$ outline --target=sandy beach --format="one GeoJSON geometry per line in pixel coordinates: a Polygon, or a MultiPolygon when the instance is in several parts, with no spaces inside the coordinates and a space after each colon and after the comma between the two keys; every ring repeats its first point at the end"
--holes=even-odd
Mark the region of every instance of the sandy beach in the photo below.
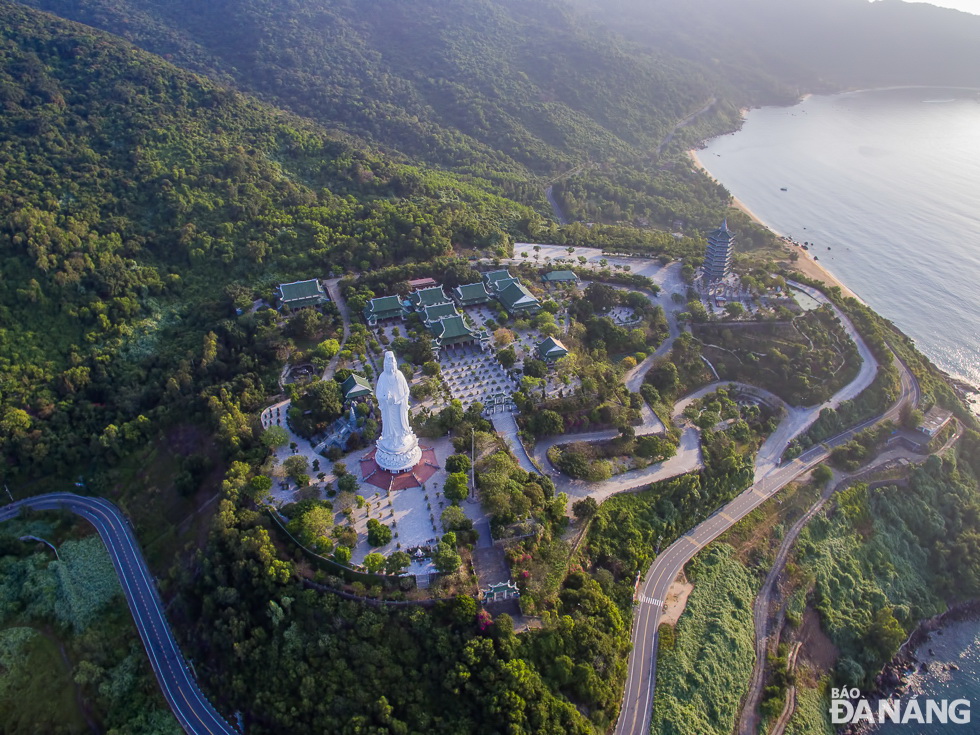
{"type": "MultiPolygon", "coordinates": [[[[784,249],[789,253],[796,252],[800,257],[794,262],[787,260],[790,267],[811,278],[815,279],[832,286],[838,286],[844,294],[860,300],[860,298],[835,276],[818,262],[813,257],[807,250],[782,240],[784,249]]],[[[732,207],[741,211],[758,224],[774,233],[778,237],[782,239],[783,235],[775,231],[742,202],[736,197],[732,196],[732,207]]],[[[703,165],[699,158],[696,150],[692,149],[686,152],[694,166],[713,179],[711,175],[703,165]]]]}

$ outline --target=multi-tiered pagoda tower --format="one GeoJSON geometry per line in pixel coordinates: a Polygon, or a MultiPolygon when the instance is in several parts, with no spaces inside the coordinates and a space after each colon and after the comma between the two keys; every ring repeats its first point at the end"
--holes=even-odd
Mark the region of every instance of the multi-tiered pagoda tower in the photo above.
{"type": "Polygon", "coordinates": [[[735,236],[727,227],[727,218],[720,228],[709,234],[706,254],[703,266],[703,275],[705,283],[714,283],[722,280],[731,273],[732,265],[732,258],[735,236]]]}

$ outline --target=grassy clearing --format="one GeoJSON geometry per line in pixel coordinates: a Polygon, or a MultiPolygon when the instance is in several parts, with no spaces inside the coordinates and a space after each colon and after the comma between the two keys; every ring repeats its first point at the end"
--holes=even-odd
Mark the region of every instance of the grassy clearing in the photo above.
{"type": "Polygon", "coordinates": [[[59,583],[59,595],[55,607],[56,616],[61,621],[72,626],[75,631],[83,631],[94,621],[96,617],[114,597],[121,594],[122,590],[107,550],[99,537],[91,536],[83,539],[66,541],[59,548],[60,563],[53,564],[59,583]]]}
{"type": "Polygon", "coordinates": [[[733,546],[740,561],[752,568],[760,568],[761,573],[767,573],[774,559],[775,554],[786,532],[817,498],[821,489],[811,483],[793,483],[779,493],[776,500],[769,501],[755,510],[721,536],[720,540],[733,546]]]}

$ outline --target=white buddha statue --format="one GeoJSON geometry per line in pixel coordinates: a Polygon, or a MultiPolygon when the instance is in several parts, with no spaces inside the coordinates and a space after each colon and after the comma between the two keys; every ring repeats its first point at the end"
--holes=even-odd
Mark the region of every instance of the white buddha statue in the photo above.
{"type": "Polygon", "coordinates": [[[382,418],[382,433],[377,443],[376,462],[380,467],[395,472],[411,469],[420,461],[422,454],[417,438],[410,426],[408,413],[409,401],[409,389],[407,381],[399,369],[393,352],[387,351],[384,358],[384,370],[379,377],[376,388],[376,394],[382,418]]]}

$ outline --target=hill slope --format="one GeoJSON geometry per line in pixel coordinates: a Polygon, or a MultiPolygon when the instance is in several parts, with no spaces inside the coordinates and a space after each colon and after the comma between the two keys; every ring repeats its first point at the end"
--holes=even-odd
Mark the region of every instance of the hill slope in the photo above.
{"type": "MultiPolygon", "coordinates": [[[[454,240],[487,249],[505,244],[532,212],[445,175],[428,173],[367,152],[311,123],[266,106],[183,71],[110,36],[9,3],[0,4],[0,282],[0,445],[11,467],[46,471],[76,462],[91,451],[111,453],[143,438],[150,419],[176,406],[196,406],[198,392],[247,375],[255,388],[261,383],[260,369],[240,354],[243,345],[256,340],[274,370],[275,338],[260,340],[261,323],[221,327],[234,302],[258,287],[266,294],[277,278],[305,277],[432,258],[451,252],[454,240]],[[214,365],[200,364],[205,334],[218,332],[214,365]]],[[[247,403],[253,390],[242,383],[230,395],[247,403]]]]}
{"type": "Polygon", "coordinates": [[[585,29],[558,3],[541,0],[415,0],[362,3],[351,0],[287,0],[271,5],[253,0],[233,0],[215,3],[101,0],[83,5],[61,0],[36,0],[30,4],[117,33],[184,66],[225,79],[309,117],[347,129],[420,158],[459,170],[545,173],[581,156],[627,156],[654,145],[673,123],[698,107],[711,93],[697,73],[661,58],[657,63],[640,62],[622,50],[614,40],[585,29]]]}

